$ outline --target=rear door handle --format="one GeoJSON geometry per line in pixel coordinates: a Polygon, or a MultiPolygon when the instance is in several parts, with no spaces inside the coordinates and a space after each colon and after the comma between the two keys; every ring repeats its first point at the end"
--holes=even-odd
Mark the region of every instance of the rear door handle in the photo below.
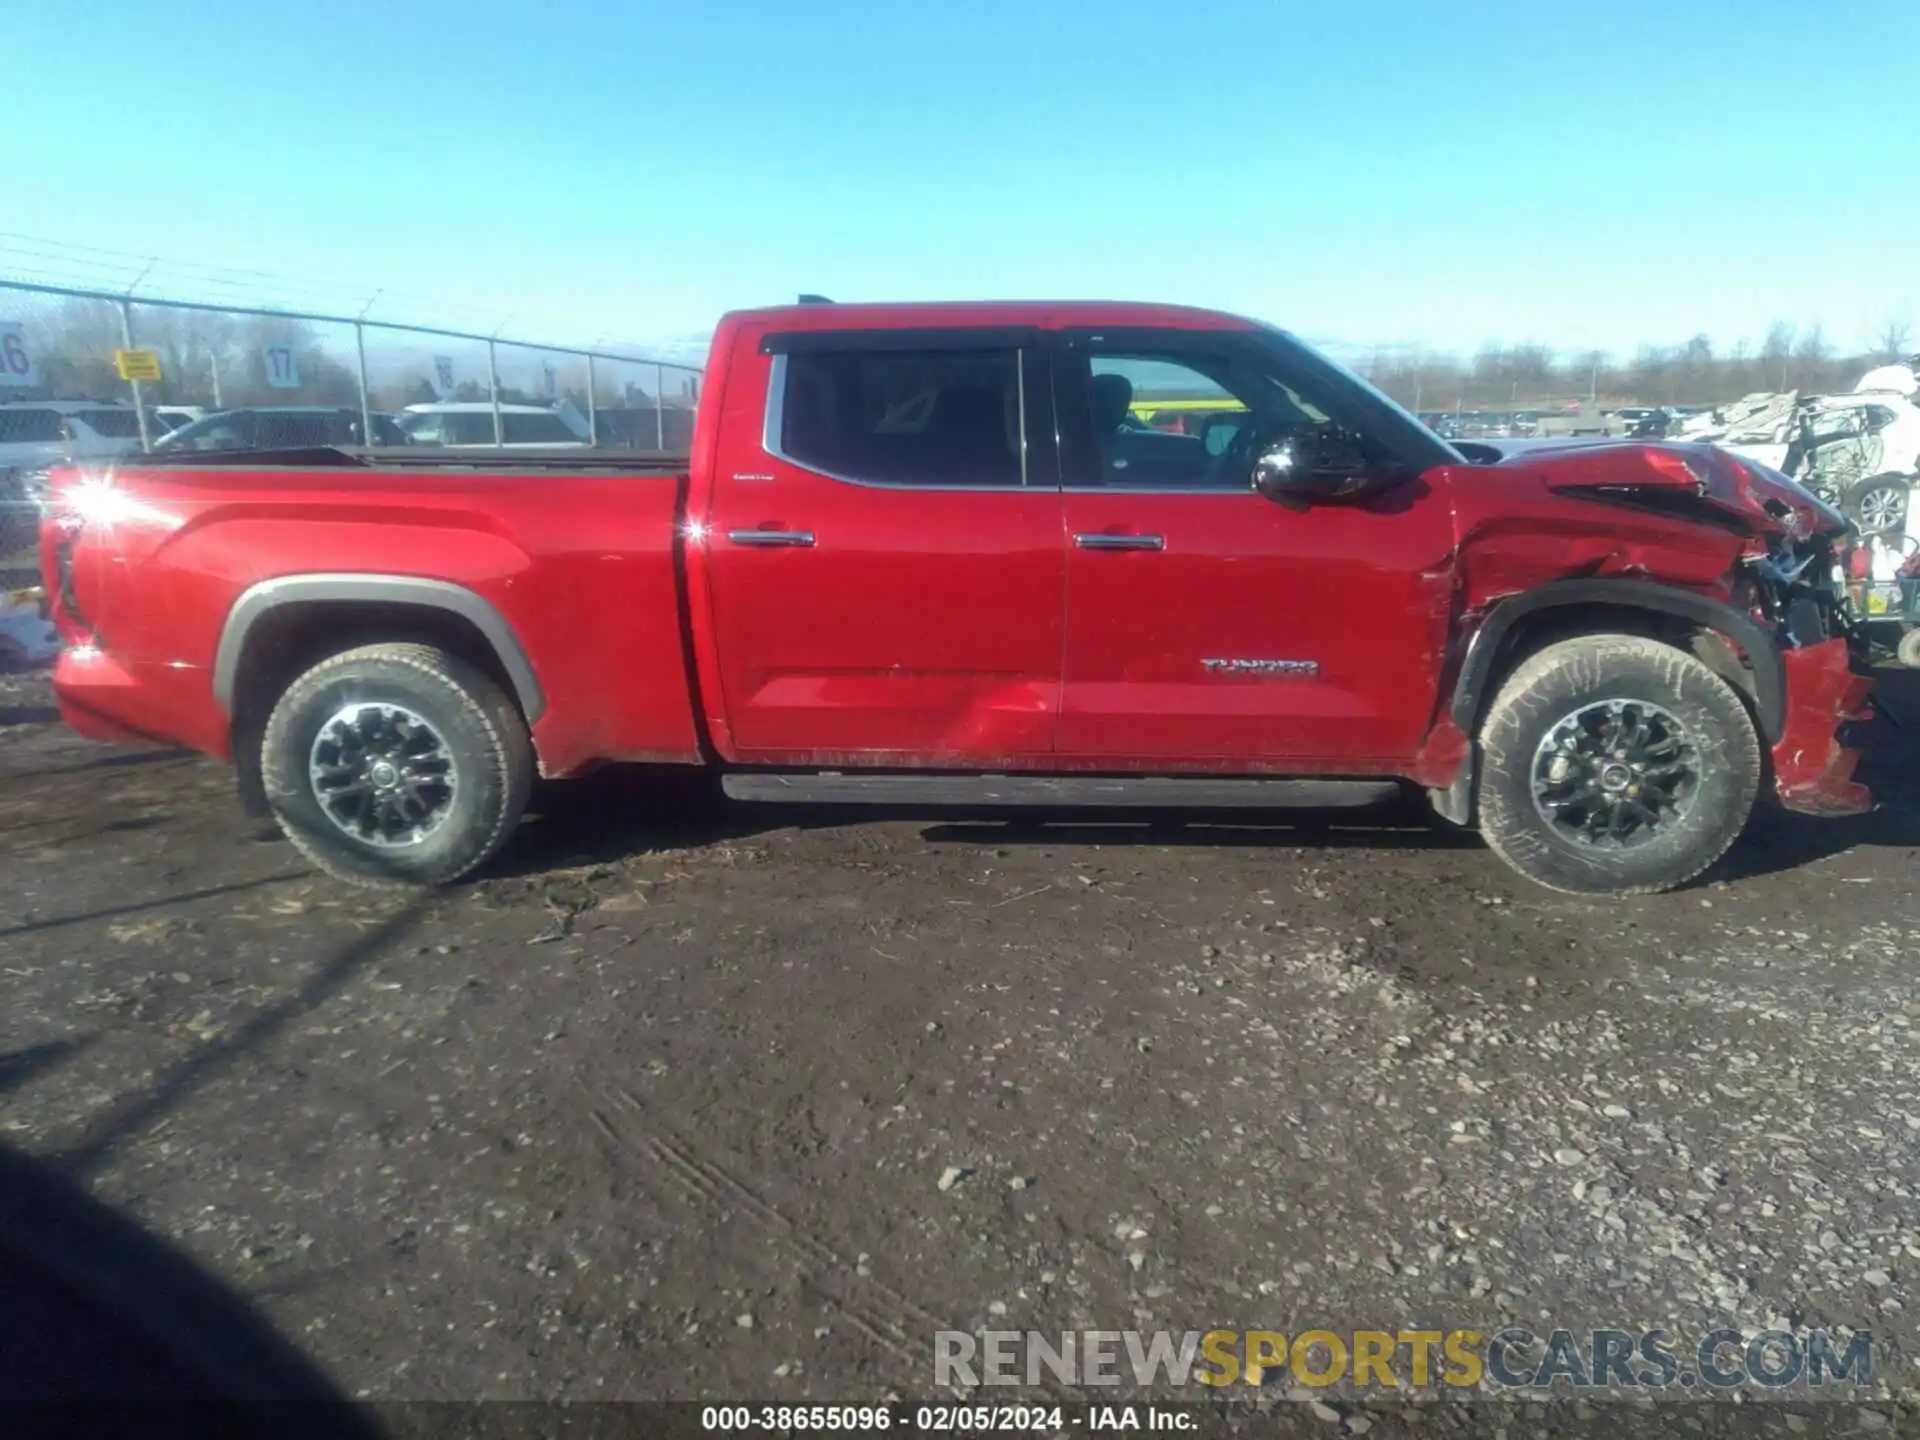
{"type": "Polygon", "coordinates": [[[815,537],[812,531],[756,529],[738,529],[727,532],[729,541],[743,546],[767,548],[778,547],[812,547],[815,543],[815,537]]]}
{"type": "Polygon", "coordinates": [[[1072,536],[1075,547],[1091,550],[1126,550],[1161,551],[1165,549],[1165,538],[1160,535],[1100,533],[1079,533],[1072,536]]]}

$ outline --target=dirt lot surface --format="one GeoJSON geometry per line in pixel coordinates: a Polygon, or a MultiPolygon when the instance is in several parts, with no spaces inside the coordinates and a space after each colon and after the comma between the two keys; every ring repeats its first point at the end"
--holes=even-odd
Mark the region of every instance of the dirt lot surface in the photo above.
{"type": "MultiPolygon", "coordinates": [[[[1920,689],[1898,677],[1882,691],[1912,715],[1907,739],[1883,727],[1870,763],[1888,807],[1854,822],[1766,815],[1708,883],[1660,898],[1590,903],[1529,887],[1476,842],[1407,813],[1254,821],[904,818],[724,806],[618,774],[556,791],[485,879],[425,898],[343,889],[241,827],[226,772],[191,756],[90,747],[53,723],[42,677],[0,679],[0,1140],[56,1163],[223,1278],[354,1394],[379,1398],[675,1397],[842,1401],[931,1395],[935,1330],[1480,1327],[1871,1328],[1875,1383],[1845,1396],[1848,1428],[1906,1428],[1920,1380],[1920,1000],[1912,983],[1920,838],[1920,689]]],[[[1288,1409],[1322,1432],[1492,1433],[1488,1414],[1454,1401],[1362,1414],[1337,1390],[1288,1409]]]]}

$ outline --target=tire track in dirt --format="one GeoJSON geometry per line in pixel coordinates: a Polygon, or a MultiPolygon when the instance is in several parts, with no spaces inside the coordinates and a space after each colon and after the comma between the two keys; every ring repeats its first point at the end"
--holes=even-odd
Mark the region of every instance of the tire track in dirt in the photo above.
{"type": "Polygon", "coordinates": [[[924,1339],[916,1345],[910,1325],[918,1325],[923,1336],[957,1327],[915,1304],[893,1288],[861,1271],[854,1262],[788,1215],[763,1193],[709,1157],[659,1119],[637,1096],[615,1084],[599,1090],[580,1082],[589,1103],[588,1115],[595,1128],[626,1157],[654,1162],[641,1168],[647,1176],[664,1175],[681,1195],[699,1205],[730,1204],[762,1223],[790,1254],[816,1270],[802,1281],[812,1294],[875,1343],[909,1365],[922,1367],[931,1360],[924,1339]],[[860,1291],[873,1298],[863,1302],[860,1291]]]}

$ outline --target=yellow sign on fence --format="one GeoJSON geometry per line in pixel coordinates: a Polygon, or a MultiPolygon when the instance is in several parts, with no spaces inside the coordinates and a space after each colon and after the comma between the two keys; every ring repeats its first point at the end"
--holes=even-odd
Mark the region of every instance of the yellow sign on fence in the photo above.
{"type": "Polygon", "coordinates": [[[114,354],[115,366],[121,378],[128,381],[141,381],[158,382],[163,378],[158,353],[151,349],[115,349],[114,354]]]}

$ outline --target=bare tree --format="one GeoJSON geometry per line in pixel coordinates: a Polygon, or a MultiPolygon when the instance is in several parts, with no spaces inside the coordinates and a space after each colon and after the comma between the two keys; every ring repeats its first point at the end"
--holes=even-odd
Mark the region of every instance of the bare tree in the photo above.
{"type": "Polygon", "coordinates": [[[1567,377],[1566,385],[1570,393],[1596,400],[1609,384],[1610,358],[1606,352],[1599,350],[1588,350],[1575,357],[1571,373],[1567,377]]]}
{"type": "Polygon", "coordinates": [[[1887,317],[1879,329],[1874,350],[1875,358],[1891,363],[1906,359],[1912,353],[1913,325],[1910,317],[1903,313],[1887,317]]]}
{"type": "Polygon", "coordinates": [[[1801,334],[1794,348],[1794,362],[1795,388],[1818,391],[1828,389],[1832,346],[1825,338],[1822,326],[1817,323],[1801,334]]]}
{"type": "Polygon", "coordinates": [[[1789,363],[1792,355],[1795,332],[1792,325],[1783,321],[1776,321],[1769,328],[1761,349],[1762,369],[1762,383],[1783,391],[1788,388],[1789,363]]]}

